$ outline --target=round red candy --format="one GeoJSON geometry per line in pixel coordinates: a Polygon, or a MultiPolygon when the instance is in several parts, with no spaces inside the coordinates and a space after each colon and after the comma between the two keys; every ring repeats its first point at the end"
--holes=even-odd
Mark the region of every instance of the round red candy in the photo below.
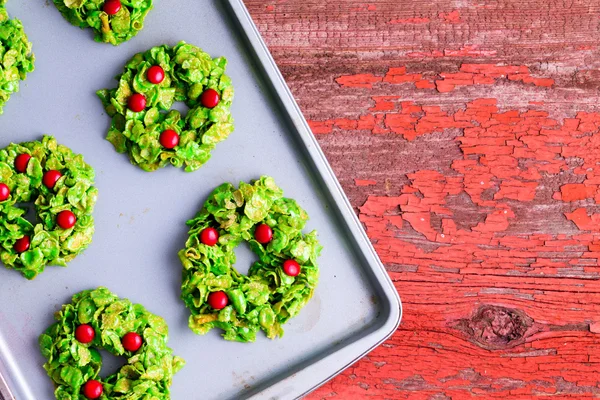
{"type": "Polygon", "coordinates": [[[106,0],[103,7],[103,11],[109,15],[113,15],[117,14],[120,10],[122,6],[120,0],[106,0]]]}
{"type": "Polygon", "coordinates": [[[87,324],[82,324],[77,327],[75,331],[75,338],[80,342],[86,344],[92,342],[95,337],[95,332],[93,328],[93,327],[87,324]]]}
{"type": "Polygon", "coordinates": [[[270,242],[271,241],[273,237],[273,233],[272,228],[268,225],[263,223],[257,226],[254,234],[257,241],[262,244],[266,244],[270,242]]]}
{"type": "Polygon", "coordinates": [[[129,97],[128,102],[128,107],[131,111],[136,112],[140,112],[144,110],[146,106],[146,100],[145,96],[139,93],[135,93],[129,97]]]}
{"type": "Polygon", "coordinates": [[[72,211],[66,210],[65,211],[61,211],[57,216],[56,220],[58,225],[63,229],[68,229],[72,228],[75,224],[77,219],[75,215],[72,211]]]}
{"type": "Polygon", "coordinates": [[[299,263],[294,260],[286,260],[283,264],[283,270],[286,275],[293,277],[299,275],[301,267],[300,267],[299,263]]]}
{"type": "Polygon", "coordinates": [[[28,154],[19,154],[15,159],[14,165],[17,172],[22,173],[26,172],[27,166],[31,158],[32,157],[28,154]]]}
{"type": "Polygon", "coordinates": [[[83,391],[84,396],[88,398],[89,399],[97,399],[101,397],[103,392],[103,387],[101,383],[99,381],[95,380],[88,380],[83,386],[82,393],[83,391]]]}
{"type": "Polygon", "coordinates": [[[50,189],[54,188],[54,187],[57,182],[62,176],[62,175],[59,171],[55,170],[50,170],[43,174],[43,184],[50,189]]]}
{"type": "Polygon", "coordinates": [[[179,136],[176,131],[169,129],[164,131],[163,131],[160,136],[159,140],[162,146],[168,149],[172,149],[178,145],[180,140],[179,136]]]}
{"type": "Polygon", "coordinates": [[[209,294],[208,298],[208,302],[209,304],[213,309],[220,310],[224,308],[228,305],[229,301],[228,297],[225,292],[221,291],[216,291],[218,292],[213,292],[209,294]]]}
{"type": "Polygon", "coordinates": [[[147,76],[148,81],[154,84],[159,84],[164,80],[165,76],[165,72],[163,68],[157,65],[154,65],[148,69],[146,76],[147,76]]]}
{"type": "Polygon", "coordinates": [[[16,241],[14,245],[13,244],[13,249],[18,253],[22,253],[26,251],[30,248],[30,237],[28,236],[24,236],[16,241]]]}
{"type": "Polygon", "coordinates": [[[201,98],[201,102],[203,106],[209,108],[213,108],[217,106],[220,100],[220,96],[219,96],[218,92],[213,89],[207,89],[202,93],[201,98]]]}
{"type": "Polygon", "coordinates": [[[122,344],[125,349],[126,350],[132,352],[139,350],[142,345],[142,339],[140,335],[134,332],[130,332],[123,336],[122,340],[122,344]]]}
{"type": "Polygon", "coordinates": [[[0,183],[0,202],[7,200],[10,196],[10,191],[9,187],[5,184],[4,183],[0,183]]]}
{"type": "Polygon", "coordinates": [[[219,236],[218,232],[215,228],[209,227],[210,228],[206,228],[201,232],[200,237],[201,243],[202,243],[209,246],[213,246],[218,243],[219,236]]]}

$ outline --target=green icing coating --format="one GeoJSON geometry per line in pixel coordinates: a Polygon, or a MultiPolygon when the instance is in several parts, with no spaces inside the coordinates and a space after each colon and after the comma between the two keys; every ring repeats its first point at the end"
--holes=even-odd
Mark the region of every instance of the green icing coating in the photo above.
{"type": "Polygon", "coordinates": [[[6,11],[5,6],[6,0],[0,0],[0,114],[3,114],[3,107],[10,97],[12,93],[18,92],[20,80],[26,80],[26,75],[34,70],[34,56],[32,52],[32,45],[28,40],[23,28],[21,21],[17,19],[10,19],[6,11]]]}
{"type": "Polygon", "coordinates": [[[195,171],[207,162],[216,144],[226,139],[234,128],[230,108],[234,92],[230,78],[225,73],[227,61],[222,57],[213,59],[198,47],[181,42],[174,47],[163,45],[135,55],[125,66],[124,72],[116,78],[119,82],[118,88],[101,90],[97,92],[112,122],[107,135],[107,140],[111,142],[118,153],[128,153],[131,163],[147,171],[152,171],[170,164],[179,167],[184,166],[187,172],[195,171]],[[180,138],[179,144],[173,149],[164,148],[159,141],[161,133],[169,129],[176,131],[180,138]],[[201,104],[200,97],[206,89],[216,90],[220,96],[220,103],[214,108],[206,108],[201,104]],[[138,112],[131,111],[127,106],[129,97],[136,92],[145,95],[147,103],[145,110],[138,112]],[[162,67],[165,72],[165,79],[159,84],[150,83],[146,76],[148,69],[155,65],[162,67]],[[171,108],[175,102],[184,102],[190,109],[183,117],[180,112],[171,108]]]}
{"type": "Polygon", "coordinates": [[[101,381],[103,388],[103,394],[100,399],[109,400],[116,399],[139,400],[166,400],[171,398],[169,390],[174,374],[184,366],[184,360],[172,354],[172,350],[167,347],[168,335],[168,327],[164,319],[149,312],[141,305],[132,303],[126,299],[121,299],[107,289],[102,287],[93,290],[86,290],[74,295],[70,304],[63,305],[61,310],[55,313],[56,322],[39,337],[39,343],[42,354],[48,360],[43,366],[56,386],[55,395],[57,400],[88,400],[81,392],[81,387],[90,379],[101,381]],[[106,378],[99,378],[103,360],[97,349],[103,349],[114,355],[126,357],[126,364],[115,373],[106,378]],[[142,347],[135,352],[125,350],[120,339],[129,332],[134,332],[142,336],[142,347]],[[95,337],[91,343],[84,344],[75,339],[75,329],[82,324],[88,324],[95,330],[95,337]]]}
{"type": "Polygon", "coordinates": [[[311,298],[318,282],[319,272],[316,261],[322,249],[315,230],[307,234],[301,233],[308,219],[307,213],[292,199],[283,197],[283,192],[271,177],[263,176],[252,184],[241,182],[238,189],[227,182],[214,190],[199,213],[187,223],[191,227],[185,248],[178,253],[183,266],[182,299],[191,311],[189,326],[196,334],[204,334],[214,328],[222,329],[226,340],[253,342],[258,331],[262,329],[270,339],[283,335],[282,325],[297,314],[311,298]],[[236,260],[234,249],[245,240],[260,259],[251,266],[248,275],[240,274],[233,266],[236,260]],[[215,310],[207,302],[208,294],[221,290],[227,294],[230,304],[221,310],[215,310]],[[257,225],[263,223],[267,224],[273,229],[273,239],[265,246],[254,239],[254,231],[257,225]],[[214,246],[208,246],[201,243],[199,234],[207,227],[217,228],[220,241],[214,246]],[[301,273],[295,277],[287,276],[282,269],[282,263],[288,259],[295,259],[301,266],[301,273]]]}
{"type": "Polygon", "coordinates": [[[97,189],[93,186],[95,174],[93,168],[84,162],[83,156],[73,153],[69,148],[58,144],[52,136],[44,136],[43,140],[10,145],[0,151],[0,183],[7,184],[11,194],[8,199],[0,203],[0,259],[7,268],[19,271],[28,279],[33,279],[48,265],[64,266],[87,247],[91,242],[94,231],[93,209],[97,198],[97,189]],[[77,219],[76,225],[69,229],[61,229],[56,222],[56,214],[66,210],[72,211],[77,219]],[[51,190],[42,184],[43,173],[49,170],[58,170],[63,175],[51,190]],[[32,156],[24,173],[18,173],[14,167],[15,159],[20,154],[28,154],[32,156]],[[29,236],[31,240],[30,248],[19,255],[13,248],[16,241],[25,236],[29,236]],[[34,225],[25,218],[27,210],[23,203],[32,203],[36,211],[37,220],[34,225]]]}
{"type": "Polygon", "coordinates": [[[118,13],[114,15],[109,15],[103,11],[104,0],[53,0],[56,7],[67,20],[73,25],[82,28],[92,28],[94,32],[94,40],[98,42],[110,43],[115,46],[134,37],[143,27],[145,18],[148,13],[153,7],[153,0],[121,0],[121,7],[118,13]]]}

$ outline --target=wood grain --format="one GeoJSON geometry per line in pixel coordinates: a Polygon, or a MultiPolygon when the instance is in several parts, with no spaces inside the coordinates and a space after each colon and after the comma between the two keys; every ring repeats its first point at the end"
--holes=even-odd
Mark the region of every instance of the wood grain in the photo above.
{"type": "Polygon", "coordinates": [[[404,301],[403,324],[389,341],[311,395],[309,399],[398,399],[527,398],[550,395],[556,398],[600,397],[600,264],[600,113],[598,105],[600,82],[600,2],[579,0],[451,0],[374,0],[367,2],[351,0],[245,0],[250,11],[404,301]]]}

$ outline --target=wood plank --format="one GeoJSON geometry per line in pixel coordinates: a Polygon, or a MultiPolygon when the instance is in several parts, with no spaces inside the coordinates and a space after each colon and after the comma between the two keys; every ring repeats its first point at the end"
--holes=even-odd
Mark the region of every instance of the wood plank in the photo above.
{"type": "Polygon", "coordinates": [[[245,0],[250,11],[402,297],[405,313],[401,327],[389,341],[310,396],[311,399],[396,399],[527,398],[550,395],[556,398],[600,397],[600,283],[600,112],[599,105],[600,69],[600,3],[581,0],[465,1],[245,0]]]}

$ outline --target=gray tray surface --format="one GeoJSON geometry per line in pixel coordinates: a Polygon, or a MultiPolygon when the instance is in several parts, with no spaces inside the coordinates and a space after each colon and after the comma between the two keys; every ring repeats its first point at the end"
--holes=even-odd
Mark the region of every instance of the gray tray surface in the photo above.
{"type": "MultiPolygon", "coordinates": [[[[187,361],[187,366],[174,377],[172,399],[297,398],[325,381],[393,332],[400,316],[398,299],[349,207],[298,110],[239,1],[197,0],[158,1],[146,21],[146,28],[134,39],[118,47],[93,42],[89,30],[83,31],[68,24],[48,1],[22,0],[8,2],[9,14],[22,20],[36,54],[36,70],[9,101],[0,120],[0,148],[12,142],[35,140],[47,132],[80,154],[96,169],[100,197],[95,211],[96,231],[92,245],[67,268],[50,267],[31,283],[17,273],[0,267],[0,367],[17,399],[53,399],[53,386],[41,366],[45,362],[38,349],[37,336],[52,323],[52,314],[76,292],[102,285],[164,317],[170,326],[170,347],[187,361]],[[226,343],[215,330],[205,336],[195,336],[187,327],[188,311],[179,299],[181,266],[176,255],[188,235],[185,221],[194,215],[213,188],[225,181],[236,183],[253,179],[265,174],[273,176],[288,196],[296,199],[308,212],[311,218],[307,229],[317,229],[325,249],[320,259],[321,281],[314,298],[299,315],[285,326],[285,337],[271,342],[261,334],[255,344],[226,343]],[[237,130],[213,152],[213,158],[199,171],[188,174],[172,167],[148,174],[129,164],[126,156],[117,154],[104,138],[109,122],[94,91],[116,85],[114,77],[133,54],[163,43],[174,45],[181,40],[197,45],[214,56],[227,56],[236,94],[232,109],[237,130]]],[[[237,268],[245,273],[255,257],[246,245],[237,248],[237,268]]],[[[103,376],[113,372],[117,364],[105,361],[103,376]]]]}

